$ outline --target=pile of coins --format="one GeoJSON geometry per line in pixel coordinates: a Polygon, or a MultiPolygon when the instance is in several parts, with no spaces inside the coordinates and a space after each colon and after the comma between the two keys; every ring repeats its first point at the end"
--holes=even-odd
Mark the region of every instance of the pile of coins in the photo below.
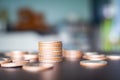
{"type": "Polygon", "coordinates": [[[23,56],[24,60],[26,60],[30,62],[38,62],[38,54],[33,52],[29,52],[28,54],[24,54],[23,56]]]}
{"type": "Polygon", "coordinates": [[[47,64],[39,63],[38,60],[38,54],[36,54],[32,52],[18,51],[14,51],[7,53],[4,55],[8,57],[4,57],[0,58],[0,66],[4,68],[13,68],[22,67],[22,69],[27,71],[34,72],[48,69],[53,68],[53,65],[51,64],[47,64]]]}
{"type": "Polygon", "coordinates": [[[39,42],[38,46],[39,45],[38,49],[39,51],[39,61],[42,62],[51,62],[49,63],[54,62],[61,62],[62,60],[62,42],[60,41],[53,41],[49,42],[39,42]]]}
{"type": "Polygon", "coordinates": [[[8,57],[4,58],[0,58],[3,60],[0,60],[4,62],[4,64],[1,64],[1,67],[8,67],[6,68],[11,67],[20,67],[29,63],[34,62],[38,62],[38,54],[28,52],[24,51],[12,51],[7,53],[4,55],[8,57]]]}
{"type": "Polygon", "coordinates": [[[13,62],[19,62],[24,60],[24,57],[23,56],[28,53],[24,51],[13,51],[11,52],[10,53],[10,58],[11,58],[13,62]]]}
{"type": "Polygon", "coordinates": [[[8,53],[5,55],[11,58],[12,62],[19,62],[23,61],[36,62],[38,61],[38,54],[32,52],[20,51],[13,51],[8,53]]]}
{"type": "Polygon", "coordinates": [[[102,54],[98,54],[98,52],[87,52],[83,54],[83,52],[79,50],[64,50],[63,52],[62,46],[62,42],[60,41],[50,41],[48,42],[39,42],[38,45],[39,45],[38,47],[39,53],[37,54],[29,52],[21,51],[13,51],[6,54],[7,57],[0,58],[0,66],[3,67],[10,68],[17,67],[21,67],[25,70],[30,71],[39,71],[48,69],[53,68],[53,64],[50,63],[57,62],[61,62],[63,59],[63,57],[67,59],[78,59],[80,60],[82,56],[83,60],[80,61],[80,65],[85,67],[96,68],[101,67],[107,65],[108,61],[107,63],[106,59],[113,60],[120,60],[120,55],[107,55],[107,56],[102,54]]]}
{"type": "Polygon", "coordinates": [[[96,68],[101,67],[107,65],[107,61],[104,61],[107,59],[105,55],[97,53],[98,52],[86,52],[85,54],[84,52],[83,59],[87,59],[85,60],[80,61],[80,65],[85,67],[92,68],[96,68]]]}

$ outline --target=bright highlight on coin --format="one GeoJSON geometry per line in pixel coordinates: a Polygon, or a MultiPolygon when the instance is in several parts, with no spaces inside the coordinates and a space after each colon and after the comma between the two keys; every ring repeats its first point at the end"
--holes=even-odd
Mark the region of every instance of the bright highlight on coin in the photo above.
{"type": "Polygon", "coordinates": [[[32,63],[30,64],[25,65],[24,64],[23,69],[27,71],[34,72],[45,70],[52,68],[53,68],[53,65],[51,64],[44,64],[36,63],[32,63]]]}
{"type": "Polygon", "coordinates": [[[99,53],[97,52],[85,52],[84,55],[97,55],[99,53]]]}
{"type": "Polygon", "coordinates": [[[107,55],[107,58],[111,60],[120,60],[120,55],[107,55]]]}
{"type": "Polygon", "coordinates": [[[92,68],[97,68],[102,67],[106,65],[107,65],[107,61],[101,61],[95,60],[97,61],[93,60],[82,60],[84,61],[80,61],[80,65],[85,67],[92,68]]]}

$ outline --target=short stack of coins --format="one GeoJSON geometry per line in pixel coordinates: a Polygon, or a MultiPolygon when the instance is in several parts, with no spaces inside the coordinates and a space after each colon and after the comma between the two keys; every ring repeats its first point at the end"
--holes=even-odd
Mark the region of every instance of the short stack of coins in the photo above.
{"type": "Polygon", "coordinates": [[[51,42],[39,42],[39,48],[38,46],[39,50],[39,61],[42,62],[58,62],[62,61],[62,42],[60,41],[53,41],[51,42]]]}
{"type": "Polygon", "coordinates": [[[11,54],[11,56],[10,56],[13,62],[17,62],[25,60],[24,59],[24,57],[23,57],[26,53],[27,55],[27,52],[21,51],[14,51],[10,52],[11,54]]]}

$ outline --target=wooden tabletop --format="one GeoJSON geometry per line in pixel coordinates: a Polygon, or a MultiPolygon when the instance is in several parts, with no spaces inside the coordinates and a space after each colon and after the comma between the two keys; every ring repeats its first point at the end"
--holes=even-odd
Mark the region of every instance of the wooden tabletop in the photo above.
{"type": "Polygon", "coordinates": [[[95,69],[91,69],[80,66],[79,62],[81,61],[79,60],[74,61],[70,60],[64,60],[63,62],[55,64],[55,67],[54,68],[49,70],[41,71],[34,73],[25,71],[20,68],[0,68],[0,80],[120,80],[120,61],[108,61],[108,65],[107,66],[95,69]]]}

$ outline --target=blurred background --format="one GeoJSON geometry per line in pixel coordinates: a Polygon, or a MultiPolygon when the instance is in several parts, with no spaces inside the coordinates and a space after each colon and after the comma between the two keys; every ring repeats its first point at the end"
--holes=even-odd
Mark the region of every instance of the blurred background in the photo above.
{"type": "Polygon", "coordinates": [[[58,40],[63,42],[63,48],[66,49],[75,49],[85,51],[96,51],[115,52],[119,52],[120,50],[120,29],[119,25],[120,17],[120,9],[119,11],[120,5],[120,1],[118,0],[0,0],[0,52],[16,50],[35,51],[37,51],[38,41],[51,41],[58,40]]]}

